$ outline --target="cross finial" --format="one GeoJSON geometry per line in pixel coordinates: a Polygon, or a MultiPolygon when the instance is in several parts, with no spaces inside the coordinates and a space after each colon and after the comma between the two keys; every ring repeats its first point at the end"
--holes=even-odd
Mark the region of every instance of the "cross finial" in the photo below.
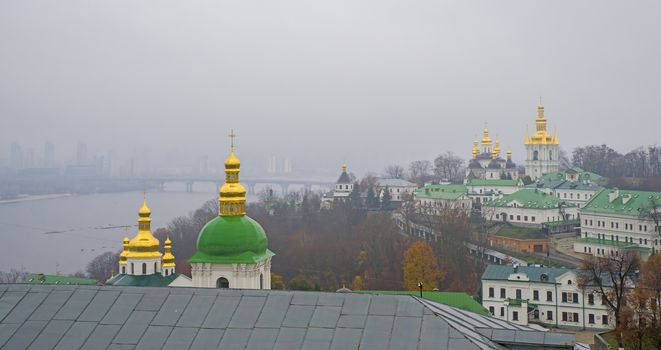
{"type": "Polygon", "coordinates": [[[236,136],[232,128],[231,131],[229,135],[227,136],[230,138],[231,142],[231,150],[233,153],[234,149],[234,140],[236,136]]]}
{"type": "Polygon", "coordinates": [[[542,105],[542,97],[540,94],[539,99],[539,104],[542,105]]]}

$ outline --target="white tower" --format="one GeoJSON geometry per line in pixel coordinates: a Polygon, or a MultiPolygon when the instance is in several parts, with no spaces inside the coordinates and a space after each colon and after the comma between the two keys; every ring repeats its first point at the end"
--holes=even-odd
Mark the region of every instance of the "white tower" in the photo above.
{"type": "Polygon", "coordinates": [[[537,108],[536,129],[535,133],[530,136],[526,129],[525,141],[526,155],[525,174],[534,180],[547,173],[555,172],[559,171],[559,144],[556,131],[553,136],[547,132],[547,121],[544,115],[544,106],[540,103],[537,108]]]}

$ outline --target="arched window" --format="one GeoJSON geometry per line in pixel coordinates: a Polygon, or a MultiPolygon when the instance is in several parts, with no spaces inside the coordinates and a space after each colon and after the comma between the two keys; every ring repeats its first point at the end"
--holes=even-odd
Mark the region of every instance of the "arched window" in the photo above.
{"type": "Polygon", "coordinates": [[[553,158],[553,152],[551,151],[549,151],[549,160],[552,160],[553,158]]]}
{"type": "Polygon", "coordinates": [[[131,274],[135,274],[134,269],[134,263],[131,263],[131,274]]]}
{"type": "Polygon", "coordinates": [[[142,266],[142,274],[145,275],[146,275],[147,266],[146,263],[143,263],[142,266]]]}
{"type": "Polygon", "coordinates": [[[166,269],[165,272],[165,276],[168,276],[169,270],[166,269]]]}
{"type": "Polygon", "coordinates": [[[229,288],[229,282],[226,278],[222,277],[218,279],[216,284],[217,288],[229,288]]]}
{"type": "Polygon", "coordinates": [[[264,289],[264,281],[263,274],[260,274],[260,289],[264,289]]]}
{"type": "Polygon", "coordinates": [[[126,268],[124,265],[122,268],[122,274],[126,274],[126,268]]]}
{"type": "Polygon", "coordinates": [[[158,272],[157,271],[157,262],[154,262],[154,273],[158,272]]]}
{"type": "Polygon", "coordinates": [[[533,153],[533,160],[539,160],[538,158],[539,154],[537,150],[536,149],[533,153]]]}

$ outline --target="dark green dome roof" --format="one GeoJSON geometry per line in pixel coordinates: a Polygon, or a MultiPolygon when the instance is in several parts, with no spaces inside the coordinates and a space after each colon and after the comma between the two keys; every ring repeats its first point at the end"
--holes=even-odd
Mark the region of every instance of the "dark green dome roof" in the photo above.
{"type": "Polygon", "coordinates": [[[197,251],[189,261],[191,263],[198,262],[221,263],[254,263],[275,255],[267,249],[268,244],[268,240],[264,230],[259,223],[247,216],[242,216],[219,216],[210,221],[203,227],[198,236],[197,243],[197,251]]]}

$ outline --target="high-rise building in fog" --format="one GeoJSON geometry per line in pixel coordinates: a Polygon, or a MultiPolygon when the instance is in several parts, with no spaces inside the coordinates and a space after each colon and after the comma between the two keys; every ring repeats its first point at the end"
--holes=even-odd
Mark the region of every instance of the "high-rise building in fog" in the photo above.
{"type": "Polygon", "coordinates": [[[291,173],[292,171],[292,164],[290,159],[289,158],[285,158],[283,161],[283,172],[287,174],[291,173]]]}
{"type": "Polygon", "coordinates": [[[34,168],[35,166],[35,149],[33,148],[28,148],[25,153],[24,155],[23,166],[25,168],[34,168]]]}
{"type": "Polygon", "coordinates": [[[267,173],[272,174],[276,173],[277,171],[277,160],[275,155],[273,155],[269,157],[267,163],[267,173]]]}
{"type": "Polygon", "coordinates": [[[47,141],[44,146],[44,159],[43,166],[47,168],[53,167],[54,165],[54,158],[55,150],[53,142],[47,141]]]}
{"type": "Polygon", "coordinates": [[[81,166],[82,165],[86,165],[87,161],[87,147],[86,143],[79,142],[77,146],[77,154],[76,152],[77,165],[81,166]]]}
{"type": "Polygon", "coordinates": [[[11,169],[16,170],[22,169],[23,167],[23,154],[22,149],[19,143],[14,141],[11,145],[10,154],[10,165],[11,169]]]}

